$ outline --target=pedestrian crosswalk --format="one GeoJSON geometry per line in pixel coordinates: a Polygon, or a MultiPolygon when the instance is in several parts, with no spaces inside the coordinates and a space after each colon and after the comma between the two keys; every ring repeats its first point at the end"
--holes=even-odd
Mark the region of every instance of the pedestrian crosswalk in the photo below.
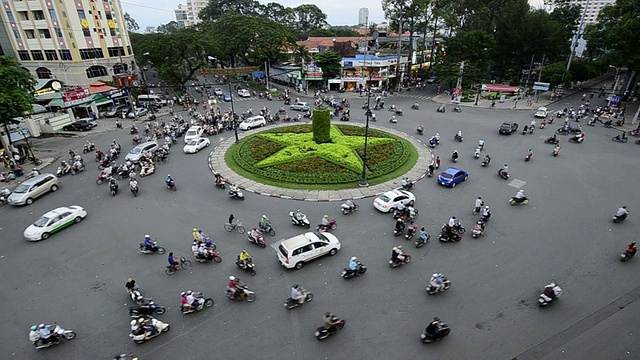
{"type": "Polygon", "coordinates": [[[432,97],[431,96],[423,95],[416,95],[410,94],[412,95],[406,94],[402,94],[400,95],[396,95],[396,97],[402,97],[419,99],[424,100],[431,100],[432,97]]]}

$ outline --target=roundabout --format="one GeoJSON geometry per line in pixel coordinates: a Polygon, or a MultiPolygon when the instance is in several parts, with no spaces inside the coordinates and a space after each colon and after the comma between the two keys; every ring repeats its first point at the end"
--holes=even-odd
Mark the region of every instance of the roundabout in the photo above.
{"type": "Polygon", "coordinates": [[[407,176],[413,182],[420,180],[433,160],[433,155],[426,145],[405,133],[391,129],[370,126],[367,153],[367,180],[370,186],[358,187],[362,172],[365,127],[360,124],[331,124],[330,131],[331,142],[319,144],[313,141],[312,124],[281,124],[264,131],[252,131],[239,135],[240,141],[235,145],[233,137],[223,141],[209,154],[209,165],[212,173],[218,173],[230,183],[237,185],[245,191],[268,196],[307,201],[337,201],[375,196],[398,186],[402,177],[407,176]]]}

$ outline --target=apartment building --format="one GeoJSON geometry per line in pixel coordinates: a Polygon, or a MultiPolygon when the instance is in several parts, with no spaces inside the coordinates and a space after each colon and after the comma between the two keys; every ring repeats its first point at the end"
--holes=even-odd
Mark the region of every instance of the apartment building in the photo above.
{"type": "Polygon", "coordinates": [[[83,86],[99,80],[107,81],[112,80],[114,75],[122,75],[134,69],[134,58],[121,5],[119,0],[1,0],[3,9],[0,14],[6,37],[0,37],[0,46],[7,55],[13,56],[38,79],[57,79],[66,85],[78,85],[83,86]]]}
{"type": "Polygon", "coordinates": [[[208,0],[187,0],[186,5],[178,4],[178,9],[174,10],[177,22],[179,23],[181,27],[186,28],[190,27],[203,21],[199,17],[200,11],[204,9],[208,4],[208,0]]]}

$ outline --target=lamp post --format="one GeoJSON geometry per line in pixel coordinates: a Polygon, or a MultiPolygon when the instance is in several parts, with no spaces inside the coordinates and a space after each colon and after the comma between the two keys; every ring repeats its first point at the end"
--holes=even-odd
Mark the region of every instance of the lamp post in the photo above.
{"type": "MultiPolygon", "coordinates": [[[[146,81],[146,76],[144,72],[144,66],[141,70],[142,80],[144,84],[147,89],[147,94],[149,98],[148,104],[152,103],[150,98],[151,92],[151,91],[146,81]]],[[[155,117],[154,112],[154,104],[150,104],[152,105],[148,105],[150,113],[151,113],[150,118],[152,121],[155,117]]],[[[141,55],[145,56],[148,56],[150,52],[146,52],[141,55]]]]}
{"type": "Polygon", "coordinates": [[[611,65],[608,65],[609,68],[611,68],[615,69],[616,73],[615,74],[615,80],[613,88],[611,94],[610,98],[609,96],[608,106],[610,106],[613,99],[613,95],[614,95],[617,88],[618,78],[619,68],[615,66],[611,65]]]}
{"type": "MultiPolygon", "coordinates": [[[[371,89],[370,86],[368,90],[367,101],[367,106],[368,108],[366,112],[365,137],[364,149],[363,164],[362,177],[359,185],[363,187],[368,186],[366,179],[367,150],[368,144],[368,136],[369,124],[371,113],[371,107],[370,103],[371,97],[371,89]]],[[[369,82],[372,78],[372,72],[370,68],[369,75],[369,82]]],[[[366,63],[366,56],[369,54],[365,54],[365,57],[363,61],[363,68],[366,63]]],[[[371,66],[373,62],[373,56],[370,62],[371,66]]],[[[366,88],[366,82],[365,84],[365,90],[366,88]]]]}
{"type": "MultiPolygon", "coordinates": [[[[238,144],[239,140],[237,129],[237,123],[233,99],[231,84],[230,73],[229,68],[226,68],[228,84],[229,93],[230,97],[231,109],[232,110],[231,117],[232,122],[235,136],[235,142],[238,144]]],[[[210,60],[217,60],[216,58],[212,56],[211,56],[206,57],[210,60]]]]}

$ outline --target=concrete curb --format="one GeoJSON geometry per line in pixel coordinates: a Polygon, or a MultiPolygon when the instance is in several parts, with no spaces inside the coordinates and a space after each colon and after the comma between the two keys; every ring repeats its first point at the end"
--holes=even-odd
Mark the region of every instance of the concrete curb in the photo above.
{"type": "MultiPolygon", "coordinates": [[[[290,200],[313,202],[331,202],[344,201],[348,199],[355,200],[375,197],[390,190],[399,188],[398,179],[391,180],[384,183],[365,187],[336,190],[310,190],[282,188],[263,184],[242,177],[229,168],[224,160],[226,152],[233,142],[235,138],[230,138],[223,141],[212,149],[208,158],[208,165],[212,174],[221,173],[222,177],[229,180],[243,190],[257,195],[290,200]],[[267,190],[257,189],[264,186],[267,190]]],[[[408,134],[392,129],[369,125],[372,128],[381,130],[403,138],[411,142],[418,152],[418,159],[412,169],[407,172],[414,180],[410,180],[414,184],[426,177],[427,166],[435,163],[435,157],[430,148],[420,140],[408,134]]],[[[253,130],[239,135],[239,139],[257,132],[253,130]]],[[[273,127],[291,126],[296,123],[277,124],[273,127]]],[[[363,127],[361,124],[349,124],[363,127]]]]}

